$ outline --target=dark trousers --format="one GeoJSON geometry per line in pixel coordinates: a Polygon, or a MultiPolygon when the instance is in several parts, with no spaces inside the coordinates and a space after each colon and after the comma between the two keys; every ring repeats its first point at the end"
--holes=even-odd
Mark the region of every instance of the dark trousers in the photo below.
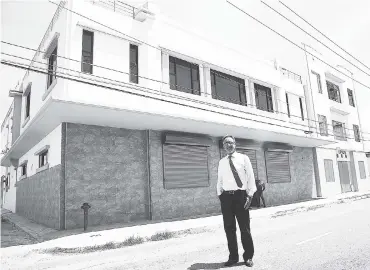
{"type": "Polygon", "coordinates": [[[244,250],[243,257],[245,261],[253,258],[254,254],[254,246],[253,241],[250,230],[250,222],[249,209],[244,210],[244,205],[246,201],[246,191],[235,191],[235,194],[228,194],[227,192],[223,192],[220,196],[222,214],[223,214],[224,227],[228,243],[229,254],[229,259],[239,259],[236,232],[236,222],[235,217],[238,221],[241,234],[241,240],[244,250]]]}

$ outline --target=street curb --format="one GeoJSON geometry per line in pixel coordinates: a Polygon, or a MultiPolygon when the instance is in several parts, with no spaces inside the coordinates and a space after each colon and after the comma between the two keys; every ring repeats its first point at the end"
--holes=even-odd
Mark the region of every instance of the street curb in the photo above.
{"type": "Polygon", "coordinates": [[[305,212],[314,210],[332,205],[338,204],[365,199],[370,198],[370,193],[359,195],[354,195],[349,197],[339,198],[335,200],[331,201],[328,201],[311,205],[309,206],[302,206],[294,208],[281,211],[278,211],[272,214],[268,215],[271,218],[275,218],[279,217],[293,214],[301,212],[305,212]]]}

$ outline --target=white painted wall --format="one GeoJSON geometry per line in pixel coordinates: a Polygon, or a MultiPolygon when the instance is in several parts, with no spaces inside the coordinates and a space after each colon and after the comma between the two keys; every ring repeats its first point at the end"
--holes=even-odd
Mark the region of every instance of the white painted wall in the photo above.
{"type": "MultiPolygon", "coordinates": [[[[27,166],[27,178],[35,174],[38,167],[39,161],[38,156],[35,156],[35,153],[43,147],[49,145],[50,147],[48,151],[48,158],[49,168],[61,164],[61,125],[60,125],[50,133],[42,140],[34,146],[24,155],[19,159],[19,164],[22,164],[26,160],[28,161],[27,166]]],[[[21,173],[21,168],[18,168],[18,180],[21,173]]]]}
{"type": "Polygon", "coordinates": [[[2,207],[11,211],[15,214],[16,198],[16,189],[15,185],[17,177],[17,172],[13,166],[8,167],[10,168],[4,168],[3,173],[5,174],[10,173],[9,188],[6,192],[5,188],[2,184],[3,190],[2,207]]]}
{"type": "MultiPolygon", "coordinates": [[[[307,121],[301,121],[300,117],[293,120],[288,118],[286,114],[285,93],[286,89],[304,99],[303,85],[288,80],[274,67],[273,62],[258,61],[224,48],[198,37],[182,31],[164,22],[165,18],[162,14],[156,14],[156,18],[140,22],[123,15],[83,1],[68,2],[70,8],[91,18],[106,18],[102,23],[123,33],[118,33],[73,14],[68,22],[67,42],[70,48],[67,53],[69,58],[80,60],[82,47],[82,33],[83,29],[94,31],[94,64],[116,69],[121,72],[110,71],[96,66],[93,67],[93,75],[81,74],[81,63],[68,62],[68,68],[75,70],[71,73],[81,79],[107,81],[104,77],[117,81],[107,84],[114,87],[131,91],[137,85],[129,83],[129,43],[139,44],[139,76],[157,80],[157,82],[139,78],[139,85],[151,89],[144,89],[144,93],[150,93],[163,97],[162,93],[171,94],[171,100],[177,100],[185,98],[209,103],[210,107],[223,106],[217,110],[228,111],[242,111],[234,113],[268,123],[261,125],[255,122],[260,129],[274,131],[278,133],[287,133],[305,137],[303,130],[307,128],[307,121]],[[200,65],[202,96],[197,96],[169,90],[168,61],[169,54],[200,65]],[[209,68],[218,70],[245,79],[247,87],[247,100],[252,106],[245,107],[212,99],[209,78],[209,68]],[[258,110],[253,106],[253,89],[250,85],[252,81],[272,87],[275,99],[273,107],[282,113],[271,113],[258,110]],[[270,123],[277,123],[281,125],[294,126],[299,130],[291,130],[281,127],[273,127],[270,123]],[[156,49],[124,35],[125,33],[156,47],[156,49]],[[128,87],[119,87],[127,83],[128,87]]],[[[90,85],[67,81],[64,89],[56,89],[53,93],[53,98],[98,106],[102,106],[171,116],[192,117],[202,121],[223,123],[219,114],[203,112],[193,116],[185,109],[179,110],[178,105],[161,105],[157,102],[147,101],[117,91],[95,87],[90,85]]],[[[300,109],[297,97],[297,104],[291,104],[300,116],[300,109]]],[[[197,104],[191,101],[187,102],[192,105],[197,104]]],[[[304,103],[305,119],[307,114],[304,103]]]]}
{"type": "MultiPolygon", "coordinates": [[[[47,75],[30,71],[25,77],[20,86],[20,90],[26,90],[29,83],[32,83],[31,92],[30,119],[26,123],[25,112],[25,95],[22,99],[21,126],[21,134],[25,131],[34,118],[40,111],[47,100],[51,97],[53,92],[59,89],[63,89],[63,80],[57,80],[56,84],[53,88],[47,89],[47,75]],[[50,92],[46,97],[45,94],[49,90],[50,92]]],[[[66,52],[65,39],[66,33],[67,11],[62,10],[59,15],[58,19],[54,21],[53,27],[48,31],[46,31],[46,38],[40,49],[43,52],[38,53],[32,68],[39,69],[44,72],[47,67],[47,59],[44,53],[48,48],[55,36],[59,34],[58,43],[58,55],[64,56],[66,52]]],[[[67,60],[58,57],[57,61],[58,71],[67,72],[61,68],[66,67],[67,60]]]]}
{"type": "Polygon", "coordinates": [[[335,150],[321,148],[317,148],[317,152],[318,164],[320,179],[322,195],[324,197],[329,197],[341,193],[341,188],[339,175],[339,171],[338,167],[336,154],[335,150]],[[334,172],[335,182],[327,182],[325,172],[324,159],[329,159],[333,161],[333,166],[334,172]]]}
{"type": "MultiPolygon", "coordinates": [[[[349,100],[347,90],[347,88],[353,90],[354,95],[356,95],[352,80],[341,74],[339,72],[329,68],[313,57],[308,55],[308,62],[309,66],[315,115],[309,116],[317,121],[318,121],[318,114],[326,116],[328,125],[329,138],[334,139],[333,133],[332,120],[333,120],[345,123],[346,127],[346,135],[350,138],[345,141],[336,141],[338,143],[324,146],[329,149],[334,149],[338,147],[344,150],[351,151],[363,151],[363,143],[354,141],[353,124],[360,126],[360,124],[357,112],[357,108],[349,105],[349,100]],[[339,86],[341,94],[341,103],[336,102],[329,99],[326,83],[326,80],[333,82],[339,86]],[[320,75],[322,87],[322,93],[319,94],[316,76],[310,72],[314,71],[320,75]],[[345,115],[342,114],[335,110],[339,110],[345,112],[345,115]],[[331,109],[332,106],[335,109],[331,109]]],[[[308,51],[316,55],[318,54],[311,50],[308,51]]],[[[322,59],[324,56],[318,56],[322,59]]]]}
{"type": "Polygon", "coordinates": [[[354,153],[355,166],[358,183],[359,191],[363,192],[364,191],[369,191],[370,189],[370,174],[369,169],[370,169],[369,165],[368,160],[366,157],[365,153],[356,152],[358,153],[354,153]],[[359,161],[363,161],[365,166],[366,178],[364,179],[360,179],[359,165],[358,163],[359,161]]]}

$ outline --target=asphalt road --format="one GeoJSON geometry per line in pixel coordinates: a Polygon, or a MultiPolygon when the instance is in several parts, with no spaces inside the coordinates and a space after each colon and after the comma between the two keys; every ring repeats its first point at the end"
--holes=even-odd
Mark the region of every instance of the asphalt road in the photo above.
{"type": "MultiPolygon", "coordinates": [[[[253,219],[251,223],[256,252],[254,258],[255,266],[251,269],[295,269],[331,269],[335,270],[346,269],[370,269],[370,198],[352,202],[334,205],[306,212],[274,218],[265,218],[253,219]]],[[[111,269],[188,269],[192,270],[201,269],[222,269],[222,262],[226,260],[228,255],[226,239],[223,229],[219,227],[208,232],[155,242],[151,242],[115,250],[83,254],[53,255],[37,254],[31,253],[25,256],[20,260],[16,258],[12,261],[7,261],[3,269],[52,269],[87,269],[92,270],[111,269]]],[[[228,269],[250,269],[241,263],[228,269]]]]}

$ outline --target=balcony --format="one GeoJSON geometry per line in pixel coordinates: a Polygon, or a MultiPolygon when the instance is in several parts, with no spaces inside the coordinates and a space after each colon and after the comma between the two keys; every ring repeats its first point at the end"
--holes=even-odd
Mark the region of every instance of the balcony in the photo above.
{"type": "Polygon", "coordinates": [[[301,76],[291,71],[289,71],[289,70],[282,67],[280,67],[280,71],[283,76],[287,78],[292,80],[301,84],[302,83],[302,79],[301,76]]]}
{"type": "Polygon", "coordinates": [[[145,3],[139,7],[135,7],[121,1],[115,0],[89,0],[90,3],[94,5],[99,6],[104,8],[121,14],[132,18],[141,22],[145,21],[147,18],[153,15],[153,13],[148,10],[148,2],[145,3]]]}

